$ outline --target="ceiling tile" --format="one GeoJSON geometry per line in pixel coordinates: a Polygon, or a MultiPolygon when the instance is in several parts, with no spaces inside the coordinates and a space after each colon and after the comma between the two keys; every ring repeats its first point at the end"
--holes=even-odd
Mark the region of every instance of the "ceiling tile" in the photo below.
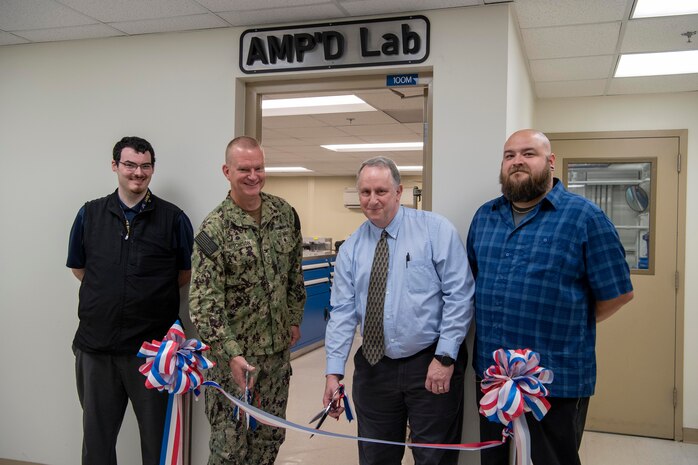
{"type": "Polygon", "coordinates": [[[423,122],[423,109],[416,109],[396,110],[386,109],[384,112],[394,120],[400,123],[416,123],[423,122]]]}
{"type": "Polygon", "coordinates": [[[107,25],[101,24],[56,28],[30,30],[26,31],[20,31],[17,33],[34,42],[40,42],[69,40],[103,38],[123,35],[123,33],[107,25]]]}
{"type": "Polygon", "coordinates": [[[686,74],[682,75],[658,76],[621,78],[612,78],[609,90],[609,94],[626,94],[649,93],[658,93],[665,92],[670,88],[673,92],[690,91],[695,91],[698,87],[698,74],[686,74]]]}
{"type": "Polygon", "coordinates": [[[515,2],[515,9],[520,28],[527,28],[549,26],[555,26],[618,21],[625,19],[628,14],[628,0],[520,0],[515,2]]]}
{"type": "Polygon", "coordinates": [[[286,153],[280,153],[276,154],[271,154],[265,157],[265,166],[286,166],[310,164],[307,157],[286,153]]]}
{"type": "Polygon", "coordinates": [[[606,82],[604,78],[597,80],[562,81],[554,82],[548,82],[536,83],[536,87],[537,95],[541,98],[574,97],[589,96],[603,95],[606,82]]]}
{"type": "Polygon", "coordinates": [[[342,128],[346,133],[357,136],[376,135],[390,134],[391,135],[409,135],[413,133],[402,125],[392,124],[387,125],[354,126],[347,126],[342,128]]]}
{"type": "Polygon", "coordinates": [[[220,18],[210,13],[190,16],[184,16],[156,19],[149,19],[137,21],[117,22],[109,24],[119,30],[132,35],[139,34],[163,32],[184,31],[195,29],[206,29],[224,27],[229,25],[220,18]]]}
{"type": "MultiPolygon", "coordinates": [[[[393,143],[398,141],[401,142],[422,142],[423,140],[421,136],[416,134],[399,134],[399,139],[396,139],[396,135],[386,134],[377,134],[369,136],[370,141],[365,141],[372,143],[393,143]]],[[[366,137],[363,138],[366,139],[366,137]]]]}
{"type": "Polygon", "coordinates": [[[681,36],[685,31],[698,31],[698,15],[689,15],[658,18],[652,18],[633,20],[629,21],[626,28],[621,47],[621,53],[648,52],[693,50],[698,49],[698,36],[694,36],[689,43],[686,36],[681,36]]]}
{"type": "Polygon", "coordinates": [[[217,14],[234,26],[241,26],[275,24],[315,21],[342,18],[346,16],[335,4],[323,3],[323,4],[270,9],[249,11],[223,12],[217,14]]]}
{"type": "Polygon", "coordinates": [[[298,0],[196,0],[199,4],[213,12],[224,12],[250,10],[270,9],[279,8],[286,8],[296,6],[300,3],[303,5],[330,3],[330,0],[303,0],[299,2],[298,0]]]}
{"type": "Polygon", "coordinates": [[[336,113],[315,115],[313,117],[327,125],[338,126],[353,126],[362,125],[385,124],[395,123],[396,121],[381,111],[373,111],[369,112],[336,113]]]}
{"type": "Polygon", "coordinates": [[[527,55],[530,60],[539,59],[573,57],[613,54],[616,49],[621,23],[609,23],[529,29],[521,30],[527,55]]]}
{"type": "MultiPolygon", "coordinates": [[[[278,128],[277,131],[290,137],[303,138],[317,136],[318,132],[317,127],[301,128],[295,127],[297,128],[287,128],[289,129],[278,128]]],[[[322,133],[326,136],[331,137],[335,136],[340,137],[345,137],[346,133],[342,132],[340,129],[329,126],[321,128],[322,133]]]]}
{"type": "Polygon", "coordinates": [[[12,45],[26,43],[30,41],[28,39],[12,34],[12,33],[0,31],[0,46],[5,45],[12,45]]]}
{"type": "Polygon", "coordinates": [[[408,123],[403,125],[411,131],[416,134],[422,135],[424,127],[423,123],[408,123]]]}
{"type": "Polygon", "coordinates": [[[270,140],[283,138],[287,137],[278,132],[274,129],[268,128],[263,125],[263,135],[265,142],[266,140],[270,140]]]}
{"type": "Polygon", "coordinates": [[[351,15],[355,16],[364,15],[403,12],[409,12],[420,11],[426,9],[437,9],[455,7],[483,5],[483,0],[383,0],[379,1],[371,0],[339,0],[339,4],[351,15]]]}
{"type": "MultiPolygon", "coordinates": [[[[357,138],[354,136],[348,136],[318,137],[317,138],[318,134],[315,134],[316,137],[308,137],[303,139],[307,144],[314,146],[320,147],[321,145],[340,144],[349,144],[362,143],[362,141],[357,141],[357,138]]],[[[322,149],[323,151],[326,149],[322,149]]]]}
{"type": "Polygon", "coordinates": [[[263,128],[292,128],[296,127],[300,128],[307,127],[321,127],[325,124],[307,115],[299,115],[295,116],[285,116],[267,117],[263,118],[263,128]]]}
{"type": "Polygon", "coordinates": [[[599,79],[609,77],[612,71],[616,58],[612,55],[599,56],[574,58],[566,58],[543,60],[532,60],[530,63],[531,72],[534,80],[539,82],[550,81],[577,80],[599,79]]]}
{"type": "Polygon", "coordinates": [[[0,30],[9,31],[45,28],[74,26],[92,24],[98,22],[52,0],[1,0],[0,5],[0,30]]]}
{"type": "Polygon", "coordinates": [[[63,4],[81,12],[102,22],[118,22],[191,15],[207,13],[205,9],[192,0],[114,0],[106,1],[84,0],[60,0],[63,4]]]}
{"type": "Polygon", "coordinates": [[[388,88],[389,92],[385,92],[386,89],[362,91],[357,92],[356,95],[375,108],[390,109],[422,109],[424,102],[424,87],[414,86],[416,87],[410,87],[388,88]]]}
{"type": "Polygon", "coordinates": [[[315,145],[310,146],[304,141],[302,141],[302,144],[296,145],[289,145],[284,149],[290,153],[302,154],[305,156],[311,156],[314,154],[318,155],[329,156],[337,153],[315,145]]]}
{"type": "Polygon", "coordinates": [[[262,136],[263,141],[262,144],[265,149],[274,147],[278,148],[282,150],[286,150],[291,151],[291,147],[296,146],[304,146],[308,144],[301,139],[285,136],[282,138],[272,139],[268,141],[262,136]]]}

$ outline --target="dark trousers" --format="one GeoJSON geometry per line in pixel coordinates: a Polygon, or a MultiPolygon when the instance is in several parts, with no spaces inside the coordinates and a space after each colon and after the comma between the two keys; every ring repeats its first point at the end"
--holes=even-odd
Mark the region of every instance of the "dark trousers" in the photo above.
{"type": "MultiPolygon", "coordinates": [[[[551,406],[548,412],[540,422],[529,413],[525,416],[530,433],[532,462],[537,465],[581,465],[578,451],[581,445],[589,401],[589,397],[577,398],[560,398],[548,397],[551,406]]],[[[511,443],[510,439],[505,445],[480,452],[482,465],[509,465],[509,448],[511,443]]],[[[504,426],[500,423],[493,423],[480,414],[480,441],[499,440],[504,426]]],[[[476,388],[478,404],[483,395],[478,381],[476,388]]]]}
{"type": "MultiPolygon", "coordinates": [[[[436,395],[427,391],[425,385],[428,367],[433,359],[435,345],[410,357],[395,360],[385,357],[372,367],[364,358],[362,350],[358,350],[354,358],[355,368],[353,383],[353,394],[357,415],[359,436],[400,442],[405,442],[406,428],[408,420],[413,443],[460,443],[463,417],[464,372],[467,361],[467,350],[463,344],[451,380],[449,393],[436,395]]],[[[400,465],[405,447],[359,442],[359,460],[361,465],[400,465]]],[[[458,460],[458,451],[419,448],[413,447],[412,451],[416,465],[456,465],[458,460]]]]}
{"type": "Polygon", "coordinates": [[[83,438],[82,465],[117,465],[116,443],[127,405],[130,398],[139,425],[143,465],[158,465],[166,415],[168,395],[155,390],[146,389],[144,385],[145,377],[137,370],[146,360],[135,355],[118,355],[87,353],[74,348],[76,359],[76,376],[78,396],[83,410],[83,438]]]}

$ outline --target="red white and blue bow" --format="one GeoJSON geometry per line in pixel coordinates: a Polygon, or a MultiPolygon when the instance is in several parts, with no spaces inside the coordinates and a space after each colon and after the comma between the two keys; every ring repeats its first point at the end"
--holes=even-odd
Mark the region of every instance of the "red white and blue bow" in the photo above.
{"type": "Polygon", "coordinates": [[[204,380],[202,371],[215,365],[200,353],[209,350],[208,346],[195,339],[186,339],[180,321],[173,324],[162,341],[144,342],[137,356],[146,358],[146,362],[138,370],[146,377],[145,386],[149,389],[155,389],[169,393],[167,414],[162,446],[160,465],[176,465],[182,463],[183,430],[182,425],[182,394],[193,390],[196,396],[200,394],[198,389],[204,380]]]}
{"type": "MultiPolygon", "coordinates": [[[[402,443],[340,434],[307,427],[269,414],[251,405],[249,399],[241,400],[224,391],[216,382],[203,380],[202,371],[215,365],[200,353],[209,350],[208,346],[195,339],[186,339],[180,323],[176,322],[161,342],[143,343],[138,355],[147,359],[139,371],[147,377],[145,384],[147,388],[167,391],[170,395],[160,465],[177,465],[182,463],[182,411],[181,394],[192,391],[198,396],[200,386],[208,386],[217,389],[238,408],[257,421],[266,425],[308,433],[344,439],[390,445],[457,450],[479,450],[500,446],[507,440],[465,444],[402,443]]],[[[530,463],[530,447],[518,444],[529,434],[521,413],[530,411],[540,420],[549,409],[549,404],[544,398],[548,390],[541,384],[552,382],[552,372],[538,366],[539,356],[530,350],[499,350],[493,353],[497,364],[487,369],[482,385],[485,395],[482,400],[480,412],[492,421],[500,421],[508,426],[512,423],[517,450],[517,465],[530,463]],[[528,457],[528,462],[523,461],[522,457],[528,457]]],[[[346,402],[345,407],[349,420],[351,415],[346,402]]]]}
{"type": "Polygon", "coordinates": [[[493,422],[499,422],[506,426],[504,434],[509,435],[513,432],[517,454],[516,459],[517,465],[530,465],[530,437],[524,414],[530,411],[539,422],[550,409],[550,404],[545,398],[548,394],[548,390],[544,385],[553,382],[553,371],[539,366],[540,360],[538,353],[525,349],[509,350],[499,349],[493,353],[495,363],[485,371],[481,385],[484,395],[480,402],[480,413],[493,422]]]}

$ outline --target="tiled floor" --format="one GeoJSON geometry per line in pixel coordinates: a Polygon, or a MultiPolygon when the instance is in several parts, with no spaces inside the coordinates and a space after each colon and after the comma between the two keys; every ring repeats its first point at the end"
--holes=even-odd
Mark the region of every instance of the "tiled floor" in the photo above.
{"type": "MultiPolygon", "coordinates": [[[[585,432],[581,452],[582,465],[698,465],[698,445],[681,443],[672,441],[589,432],[585,432]]],[[[287,414],[288,420],[305,425],[311,417],[321,409],[322,394],[324,387],[324,347],[292,360],[293,374],[290,389],[290,400],[287,414]]],[[[290,431],[277,459],[277,465],[354,465],[358,463],[356,445],[352,441],[315,436],[311,440],[308,435],[290,431]]],[[[343,418],[338,421],[328,419],[322,429],[347,434],[356,435],[355,422],[349,423],[343,418]]],[[[354,366],[348,366],[345,382],[349,393],[351,393],[351,376],[354,366]]],[[[408,451],[403,461],[403,465],[414,464],[408,451]]],[[[462,457],[461,463],[466,463],[462,457]]]]}

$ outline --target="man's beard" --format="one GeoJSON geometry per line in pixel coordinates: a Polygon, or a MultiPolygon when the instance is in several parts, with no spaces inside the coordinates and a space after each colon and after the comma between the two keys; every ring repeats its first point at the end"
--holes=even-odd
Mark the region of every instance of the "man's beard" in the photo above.
{"type": "Polygon", "coordinates": [[[541,196],[546,193],[550,184],[551,174],[550,163],[548,162],[543,170],[537,173],[532,173],[526,166],[512,167],[506,176],[500,170],[500,175],[499,179],[503,195],[511,202],[529,202],[541,196]],[[511,175],[517,172],[524,172],[530,174],[527,178],[517,181],[511,178],[511,175]]]}

